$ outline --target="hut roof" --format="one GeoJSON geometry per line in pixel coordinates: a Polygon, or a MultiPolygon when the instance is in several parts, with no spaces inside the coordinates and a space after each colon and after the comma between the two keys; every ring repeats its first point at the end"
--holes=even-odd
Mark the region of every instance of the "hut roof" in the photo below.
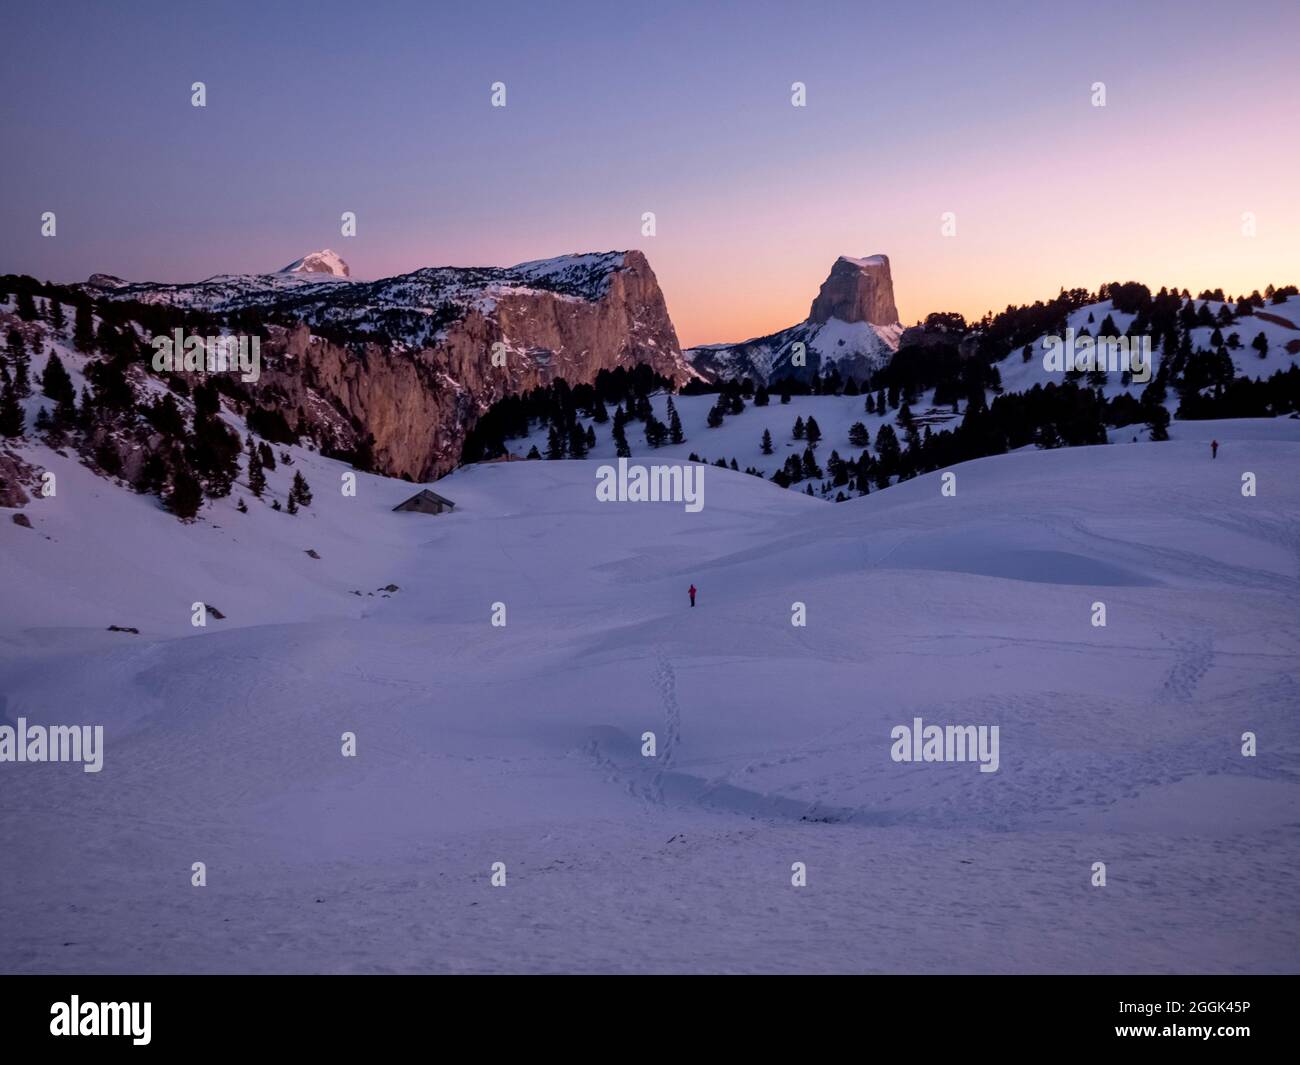
{"type": "Polygon", "coordinates": [[[420,501],[435,503],[454,508],[454,502],[428,489],[423,489],[393,508],[394,511],[400,510],[420,501]]]}

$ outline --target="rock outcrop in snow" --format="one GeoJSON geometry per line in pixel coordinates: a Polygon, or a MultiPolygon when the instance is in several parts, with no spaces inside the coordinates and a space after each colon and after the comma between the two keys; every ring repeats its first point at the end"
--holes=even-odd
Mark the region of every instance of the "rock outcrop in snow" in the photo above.
{"type": "Polygon", "coordinates": [[[899,317],[895,306],[889,260],[882,254],[862,259],[840,256],[811,306],[808,321],[824,323],[834,318],[846,323],[863,322],[883,326],[899,324],[899,317]]]}
{"type": "Polygon", "coordinates": [[[696,371],[710,380],[750,378],[758,383],[770,383],[781,378],[809,379],[814,373],[826,374],[835,366],[843,377],[864,378],[890,358],[897,349],[902,330],[894,300],[889,261],[883,254],[863,258],[839,257],[814,300],[807,320],[774,334],[734,344],[705,345],[686,350],[686,357],[696,371]]]}
{"type": "Polygon", "coordinates": [[[353,450],[368,437],[377,471],[421,481],[438,477],[457,466],[466,433],[493,403],[563,378],[571,384],[591,382],[600,370],[644,365],[679,384],[691,377],[661,291],[647,258],[638,251],[561,256],[505,268],[429,268],[369,283],[310,269],[266,275],[225,275],[188,285],[85,286],[96,298],[170,305],[225,316],[250,317],[263,324],[261,378],[250,388],[255,402],[341,451],[353,450]]]}

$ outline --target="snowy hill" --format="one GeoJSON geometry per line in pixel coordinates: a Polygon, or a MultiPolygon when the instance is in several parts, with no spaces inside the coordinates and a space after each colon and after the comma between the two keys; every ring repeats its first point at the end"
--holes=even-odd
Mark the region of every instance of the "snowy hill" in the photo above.
{"type": "Polygon", "coordinates": [[[932,474],[836,507],[729,470],[705,470],[705,508],[595,501],[596,461],[501,463],[464,468],[436,485],[457,511],[438,517],[390,511],[414,486],[362,476],[355,498],[339,491],[346,466],[290,448],[315,490],[313,505],[294,517],[219,500],[190,528],[52,454],[28,454],[61,474],[59,496],[30,504],[31,530],[0,521],[0,687],[7,721],[104,724],[103,772],[65,765],[0,765],[0,958],[6,971],[34,971],[1295,971],[1299,962],[1300,791],[1300,685],[1298,421],[1212,426],[1224,448],[1212,463],[1199,441],[1025,452],[960,465],[952,498],[932,474]],[[1000,768],[891,760],[891,731],[916,719],[1000,726],[1000,768]],[[191,627],[193,601],[217,604],[227,618],[191,627]],[[1258,757],[1241,757],[1242,732],[1259,735],[1258,757]],[[206,862],[207,887],[189,886],[193,862],[206,862]],[[356,733],[357,758],[340,756],[342,733],[356,733]],[[1107,863],[1107,887],[1089,886],[1095,861],[1107,863]],[[1242,471],[1256,474],[1258,496],[1241,496],[1242,471]],[[791,886],[792,863],[806,864],[808,887],[791,886]],[[494,862],[506,863],[507,886],[490,886],[494,862]],[[656,757],[642,757],[643,733],[656,734],[656,757]],[[807,627],[791,625],[793,603],[805,605],[807,627]],[[1107,627],[1091,625],[1097,601],[1106,603],[1107,627]]]}
{"type": "Polygon", "coordinates": [[[733,344],[700,345],[683,353],[695,370],[711,380],[739,380],[747,377],[758,383],[766,383],[784,376],[804,376],[792,371],[791,362],[796,344],[803,344],[807,365],[824,374],[838,366],[842,375],[864,378],[896,352],[903,327],[897,323],[883,326],[865,322],[848,323],[833,318],[823,323],[803,322],[774,334],[733,344]]]}
{"type": "MultiPolygon", "coordinates": [[[[1300,297],[1291,297],[1285,303],[1267,306],[1264,310],[1220,327],[1237,375],[1258,379],[1300,363],[1300,297]],[[1263,358],[1249,346],[1261,331],[1268,341],[1268,353],[1263,358]],[[1239,346],[1231,347],[1232,334],[1237,334],[1239,346]]],[[[1022,352],[1014,352],[998,364],[1004,389],[1009,392],[1026,391],[1037,384],[1061,383],[1062,375],[1045,369],[1043,359],[1048,349],[1046,335],[1031,344],[1031,356],[1026,362],[1022,352]]],[[[1085,328],[1092,337],[1101,336],[1101,326],[1109,315],[1118,330],[1116,335],[1124,336],[1136,316],[1115,310],[1111,299],[1082,306],[1069,314],[1067,324],[1078,336],[1085,328]]],[[[1118,373],[1108,374],[1101,387],[1108,399],[1125,392],[1139,397],[1145,385],[1139,382],[1122,383],[1118,373]]],[[[1192,349],[1196,351],[1213,350],[1214,326],[1197,326],[1191,330],[1192,349]]],[[[1217,318],[1226,305],[1217,301],[1192,300],[1197,309],[1205,307],[1217,318]]],[[[1164,353],[1156,349],[1154,368],[1158,368],[1164,353]]]]}

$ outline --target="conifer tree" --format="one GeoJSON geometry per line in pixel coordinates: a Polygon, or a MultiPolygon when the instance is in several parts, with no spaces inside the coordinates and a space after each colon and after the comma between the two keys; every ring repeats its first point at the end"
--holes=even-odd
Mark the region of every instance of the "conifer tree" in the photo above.
{"type": "Polygon", "coordinates": [[[188,521],[196,516],[203,502],[202,486],[182,459],[177,459],[171,470],[171,487],[166,499],[166,504],[169,511],[182,521],[188,521]]]}
{"type": "Polygon", "coordinates": [[[568,454],[575,459],[581,459],[585,457],[587,452],[586,437],[581,425],[576,421],[570,430],[568,444],[568,454]]]}
{"type": "Polygon", "coordinates": [[[886,423],[879,428],[876,439],[875,448],[879,465],[886,471],[890,473],[895,472],[900,455],[900,447],[895,433],[891,425],[886,423]]]}
{"type": "Polygon", "coordinates": [[[30,381],[29,358],[25,347],[21,343],[21,336],[20,343],[14,354],[14,366],[12,380],[15,393],[18,399],[25,399],[33,395],[30,381]]]}
{"type": "Polygon", "coordinates": [[[290,500],[303,507],[310,506],[313,498],[310,486],[300,470],[295,472],[290,492],[290,500]]]}
{"type": "Polygon", "coordinates": [[[771,455],[773,452],[773,447],[771,435],[769,430],[765,429],[763,433],[761,444],[762,455],[771,455]]]}
{"type": "Polygon", "coordinates": [[[25,426],[22,407],[19,403],[14,383],[12,381],[4,385],[0,393],[0,436],[11,438],[17,437],[23,434],[25,426]]]}
{"type": "Polygon", "coordinates": [[[94,403],[88,388],[83,386],[81,393],[79,411],[74,422],[79,428],[86,429],[92,425],[95,419],[96,412],[94,403]]]}
{"type": "MultiPolygon", "coordinates": [[[[548,443],[546,453],[547,460],[559,460],[565,458],[565,446],[558,429],[555,424],[552,424],[548,435],[548,443]]],[[[620,427],[617,431],[622,431],[620,427]]]]}
{"type": "Polygon", "coordinates": [[[821,469],[817,463],[814,452],[811,447],[806,447],[802,459],[802,468],[803,476],[808,479],[820,478],[823,474],[821,469]]]}
{"type": "Polygon", "coordinates": [[[88,302],[79,302],[76,307],[74,326],[74,346],[83,353],[92,353],[94,346],[94,329],[92,304],[88,302]]]}
{"type": "Polygon", "coordinates": [[[267,487],[267,482],[259,454],[250,435],[248,439],[248,484],[251,494],[255,497],[260,499],[267,487]]]}

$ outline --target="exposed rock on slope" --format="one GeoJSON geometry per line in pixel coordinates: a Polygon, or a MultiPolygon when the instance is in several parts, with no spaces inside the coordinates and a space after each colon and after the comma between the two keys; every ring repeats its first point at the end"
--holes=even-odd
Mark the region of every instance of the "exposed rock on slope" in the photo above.
{"type": "Polygon", "coordinates": [[[842,256],[835,262],[811,307],[807,320],[780,332],[735,344],[706,345],[690,349],[684,354],[695,370],[710,379],[736,379],[748,377],[761,384],[788,377],[804,379],[837,367],[842,376],[863,379],[895,353],[902,330],[895,305],[888,258],[882,254],[861,259],[842,256]]]}
{"type": "Polygon", "coordinates": [[[899,318],[894,300],[889,260],[882,254],[863,259],[842,256],[837,260],[812,305],[808,321],[824,323],[833,318],[847,323],[862,322],[885,326],[899,324],[899,318]]]}
{"type": "Polygon", "coordinates": [[[248,312],[264,323],[262,377],[250,387],[259,406],[280,411],[291,425],[303,420],[333,446],[347,449],[371,435],[376,469],[387,474],[427,481],[455,467],[465,436],[479,415],[498,400],[564,378],[572,384],[592,381],[600,370],[643,364],[679,384],[691,376],[653,271],[642,252],[572,255],[505,268],[433,268],[369,283],[311,271],[252,276],[227,275],[190,285],[135,284],[108,288],[89,286],[97,297],[170,305],[225,314],[248,312]]]}

